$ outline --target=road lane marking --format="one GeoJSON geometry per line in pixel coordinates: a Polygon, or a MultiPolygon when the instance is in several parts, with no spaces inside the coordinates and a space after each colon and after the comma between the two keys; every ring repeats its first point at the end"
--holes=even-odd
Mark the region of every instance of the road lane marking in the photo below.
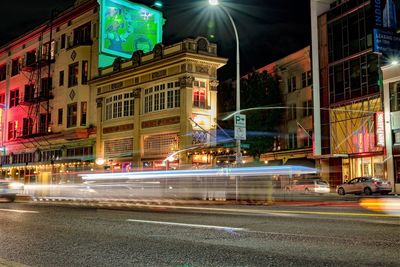
{"type": "Polygon", "coordinates": [[[40,213],[37,211],[33,211],[23,210],[7,209],[0,209],[0,211],[10,212],[19,213],[40,213]]]}
{"type": "Polygon", "coordinates": [[[126,221],[131,222],[143,223],[154,224],[164,225],[175,226],[179,226],[197,228],[203,228],[220,230],[237,231],[247,231],[247,229],[243,228],[239,228],[224,226],[203,225],[199,224],[189,224],[181,223],[167,222],[159,221],[139,220],[129,219],[126,221]]]}
{"type": "Polygon", "coordinates": [[[268,214],[294,214],[317,215],[321,215],[340,216],[363,217],[385,217],[396,218],[400,217],[399,215],[389,214],[365,213],[340,212],[333,212],[325,211],[327,212],[321,211],[322,212],[316,211],[306,211],[284,210],[269,210],[239,209],[220,208],[200,207],[178,206],[154,205],[135,205],[135,207],[146,207],[155,208],[176,209],[187,210],[210,211],[233,212],[247,213],[268,214]]]}

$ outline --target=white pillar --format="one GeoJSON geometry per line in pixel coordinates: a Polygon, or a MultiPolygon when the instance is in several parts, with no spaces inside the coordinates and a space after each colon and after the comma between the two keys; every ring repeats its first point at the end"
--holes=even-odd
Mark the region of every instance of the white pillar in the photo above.
{"type": "Polygon", "coordinates": [[[311,44],[312,58],[312,65],[313,87],[313,98],[314,112],[313,116],[314,124],[314,144],[315,148],[314,155],[317,156],[321,155],[321,119],[320,100],[320,96],[319,57],[319,49],[318,22],[318,16],[328,10],[331,2],[334,2],[331,0],[310,0],[311,18],[311,28],[312,40],[311,44]]]}
{"type": "Polygon", "coordinates": [[[391,118],[390,105],[390,99],[389,84],[388,82],[383,84],[383,103],[384,109],[385,131],[385,140],[386,154],[385,163],[386,161],[387,178],[393,186],[394,191],[395,189],[394,166],[394,162],[392,150],[393,146],[392,135],[391,118]]]}

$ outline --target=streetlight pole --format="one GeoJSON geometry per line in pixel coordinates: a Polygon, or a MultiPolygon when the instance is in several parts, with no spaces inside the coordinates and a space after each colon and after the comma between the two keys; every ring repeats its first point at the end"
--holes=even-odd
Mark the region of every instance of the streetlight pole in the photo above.
{"type": "MultiPolygon", "coordinates": [[[[222,5],[220,5],[218,0],[209,0],[210,5],[215,6],[219,6],[225,13],[228,17],[233,27],[236,41],[236,114],[240,115],[240,109],[241,111],[240,104],[240,48],[238,32],[234,21],[227,8],[222,5]]],[[[236,140],[236,145],[237,149],[236,154],[236,163],[238,166],[241,162],[241,140],[237,139],[236,140]]]]}

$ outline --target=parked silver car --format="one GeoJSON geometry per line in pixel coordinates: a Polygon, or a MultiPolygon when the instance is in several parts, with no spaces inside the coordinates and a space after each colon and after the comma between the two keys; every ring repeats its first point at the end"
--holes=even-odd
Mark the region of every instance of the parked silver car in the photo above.
{"type": "Polygon", "coordinates": [[[392,186],[389,182],[380,178],[372,177],[358,177],[349,181],[337,186],[336,190],[339,195],[343,195],[351,193],[355,194],[359,194],[363,193],[367,195],[371,195],[373,193],[381,193],[382,195],[387,194],[392,191],[392,186]]]}
{"type": "Polygon", "coordinates": [[[4,198],[10,201],[10,202],[14,202],[16,198],[16,195],[22,193],[22,192],[24,189],[24,185],[21,183],[16,182],[11,180],[0,180],[0,199],[4,198]]]}

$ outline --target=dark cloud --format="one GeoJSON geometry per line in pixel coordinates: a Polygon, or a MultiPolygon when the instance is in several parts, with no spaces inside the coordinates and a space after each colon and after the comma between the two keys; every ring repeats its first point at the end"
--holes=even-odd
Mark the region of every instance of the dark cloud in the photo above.
{"type": "MultiPolygon", "coordinates": [[[[224,0],[224,4],[228,9],[234,19],[238,29],[241,45],[242,73],[247,72],[253,67],[260,67],[306,46],[310,43],[309,0],[224,0]]],[[[234,75],[234,69],[235,41],[231,25],[226,15],[216,8],[211,8],[207,5],[208,0],[165,0],[163,12],[167,21],[164,28],[164,43],[169,44],[179,41],[187,37],[194,37],[200,35],[207,36],[214,35],[213,42],[218,43],[220,55],[231,58],[230,63],[220,72],[224,78],[234,75]]],[[[7,0],[2,6],[2,15],[0,19],[0,46],[30,30],[49,19],[52,9],[62,10],[73,5],[74,0],[7,0]]],[[[144,4],[151,5],[154,1],[140,0],[144,4]]]]}

